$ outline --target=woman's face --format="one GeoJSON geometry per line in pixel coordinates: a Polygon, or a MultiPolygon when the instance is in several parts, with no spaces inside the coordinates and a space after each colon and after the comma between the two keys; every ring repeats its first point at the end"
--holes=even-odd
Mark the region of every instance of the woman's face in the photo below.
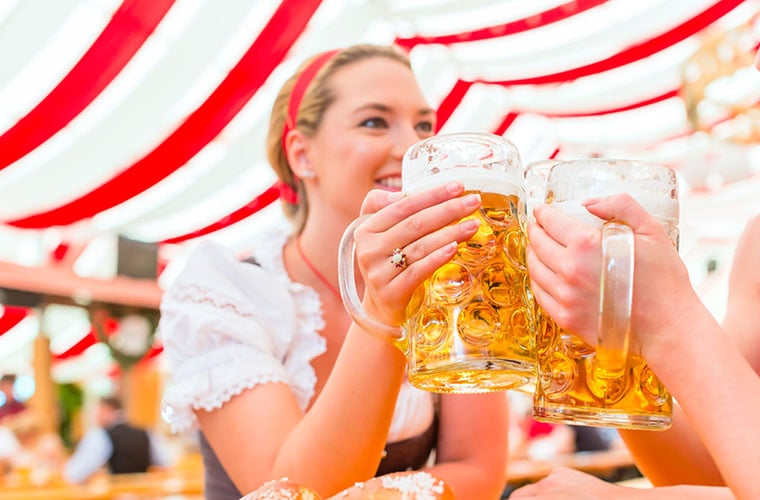
{"type": "Polygon", "coordinates": [[[357,62],[341,68],[332,75],[330,81],[335,97],[334,101],[326,111],[316,135],[308,140],[309,165],[316,175],[314,179],[316,188],[309,193],[310,213],[319,214],[323,209],[336,215],[345,214],[347,219],[356,217],[366,194],[370,189],[401,190],[401,165],[403,154],[414,143],[433,134],[435,123],[435,112],[428,105],[410,69],[398,62],[384,57],[376,57],[357,62]]]}

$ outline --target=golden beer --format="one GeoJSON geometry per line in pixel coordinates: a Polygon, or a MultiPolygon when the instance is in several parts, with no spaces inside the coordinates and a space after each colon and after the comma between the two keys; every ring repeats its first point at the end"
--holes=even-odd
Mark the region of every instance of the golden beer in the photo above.
{"type": "Polygon", "coordinates": [[[490,192],[479,189],[467,189],[467,193],[480,193],[482,206],[472,217],[480,219],[480,225],[474,237],[459,244],[456,255],[417,288],[406,310],[406,319],[403,325],[409,344],[409,381],[418,388],[438,392],[464,392],[471,393],[510,389],[524,385],[535,377],[534,336],[531,327],[531,303],[528,293],[528,280],[526,268],[524,228],[525,207],[519,188],[510,185],[497,175],[488,183],[490,192]],[[491,192],[500,185],[504,192],[491,192]]]}
{"type": "Polygon", "coordinates": [[[597,366],[594,348],[575,335],[560,328],[537,305],[537,324],[536,349],[539,375],[534,395],[534,417],[539,420],[640,429],[664,429],[671,425],[672,399],[667,390],[641,357],[633,352],[628,354],[623,375],[613,374],[606,376],[603,366],[597,366]]]}
{"type": "MultiPolygon", "coordinates": [[[[614,258],[602,266],[602,297],[616,303],[600,302],[600,322],[597,347],[592,346],[571,332],[562,329],[535,303],[537,376],[533,413],[537,420],[596,426],[656,430],[666,429],[671,426],[672,397],[641,356],[634,324],[630,320],[633,286],[633,235],[623,246],[608,247],[602,253],[614,258]],[[614,293],[604,296],[604,287],[614,288],[622,283],[626,293],[624,300],[614,293]],[[607,307],[625,312],[624,323],[615,314],[605,316],[607,307]]],[[[544,201],[579,220],[603,228],[602,222],[580,205],[581,200],[624,192],[631,194],[644,208],[659,219],[674,245],[678,247],[678,202],[675,172],[664,166],[630,160],[594,159],[537,164],[525,179],[534,183],[534,197],[541,194],[542,176],[546,184],[544,201]]],[[[605,223],[604,228],[619,231],[620,221],[605,223]]],[[[608,241],[608,234],[603,232],[602,241],[608,241]]]]}

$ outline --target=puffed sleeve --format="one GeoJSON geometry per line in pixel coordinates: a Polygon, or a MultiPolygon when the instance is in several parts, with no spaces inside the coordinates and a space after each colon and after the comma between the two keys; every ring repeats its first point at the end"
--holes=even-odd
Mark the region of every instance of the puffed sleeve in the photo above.
{"type": "Polygon", "coordinates": [[[295,357],[293,350],[304,343],[299,337],[298,313],[297,307],[285,281],[253,264],[238,261],[229,250],[214,243],[202,243],[192,253],[185,267],[165,293],[161,306],[160,333],[172,377],[164,393],[162,414],[176,433],[196,426],[195,409],[214,410],[244,390],[263,383],[282,382],[290,385],[297,397],[310,396],[313,387],[298,387],[304,384],[313,386],[314,377],[309,362],[319,349],[295,357]],[[290,358],[299,359],[300,365],[293,368],[290,358]]]}

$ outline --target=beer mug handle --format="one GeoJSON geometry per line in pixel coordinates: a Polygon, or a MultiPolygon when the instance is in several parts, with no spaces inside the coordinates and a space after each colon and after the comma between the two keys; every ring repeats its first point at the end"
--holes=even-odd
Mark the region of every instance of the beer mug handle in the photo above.
{"type": "Polygon", "coordinates": [[[634,254],[634,238],[632,229],[626,224],[612,221],[604,224],[602,230],[602,263],[600,301],[600,313],[597,349],[593,365],[594,377],[609,379],[621,377],[625,370],[630,341],[633,286],[634,254]]]}
{"type": "Polygon", "coordinates": [[[338,260],[338,276],[340,292],[344,306],[354,322],[373,335],[383,340],[388,341],[400,347],[404,344],[404,332],[401,327],[387,325],[370,316],[363,308],[357,292],[354,272],[355,266],[355,252],[354,229],[370,215],[365,215],[356,219],[347,227],[340,241],[338,260]]]}

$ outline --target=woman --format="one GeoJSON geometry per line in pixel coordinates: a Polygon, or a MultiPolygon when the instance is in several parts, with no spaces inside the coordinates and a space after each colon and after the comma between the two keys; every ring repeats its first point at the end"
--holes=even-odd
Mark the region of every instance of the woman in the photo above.
{"type": "Polygon", "coordinates": [[[406,196],[400,192],[401,159],[408,146],[433,134],[436,114],[426,103],[405,54],[392,47],[362,45],[321,55],[306,63],[282,88],[273,106],[267,144],[269,160],[284,186],[285,212],[292,219],[295,230],[256,235],[252,258],[239,262],[230,252],[210,243],[200,245],[163,298],[161,329],[174,380],[165,397],[165,413],[178,431],[199,425],[207,469],[207,499],[237,498],[269,481],[284,478],[307,485],[325,498],[379,473],[423,467],[435,441],[435,462],[424,469],[448,483],[458,499],[497,499],[504,485],[506,448],[491,446],[506,440],[507,414],[504,394],[441,396],[437,406],[432,394],[413,389],[404,379],[405,357],[396,347],[359,328],[345,312],[337,288],[337,247],[346,226],[360,214],[375,213],[357,229],[366,312],[386,321],[398,321],[415,286],[454,254],[455,242],[469,238],[477,229],[465,223],[449,225],[479,208],[479,198],[464,195],[459,182],[406,196]],[[408,266],[404,269],[390,264],[390,248],[404,247],[408,266]]]}
{"type": "MultiPolygon", "coordinates": [[[[691,286],[687,270],[659,222],[627,194],[585,202],[587,210],[603,219],[625,221],[634,229],[636,254],[632,319],[642,347],[642,355],[677,399],[697,436],[690,437],[684,421],[677,422],[679,440],[656,433],[638,433],[639,438],[648,440],[650,448],[630,446],[653,471],[657,469],[656,462],[665,463],[669,460],[663,457],[675,449],[698,450],[700,439],[712,460],[705,460],[705,453],[695,453],[680,464],[695,476],[699,470],[708,470],[714,460],[720,482],[729,487],[677,486],[647,490],[629,490],[602,482],[574,471],[560,470],[540,482],[517,491],[513,498],[572,498],[570,492],[578,493],[578,498],[698,498],[756,498],[760,487],[760,477],[757,473],[760,456],[757,416],[760,412],[760,379],[745,355],[750,354],[750,335],[742,334],[742,349],[731,342],[691,286]],[[658,444],[658,438],[666,438],[667,449],[658,444]]],[[[528,260],[534,293],[541,306],[563,327],[576,332],[593,343],[595,335],[599,288],[599,260],[589,259],[589,255],[600,255],[600,232],[548,206],[536,208],[536,220],[529,229],[530,242],[528,260]]],[[[731,283],[730,317],[755,311],[760,300],[760,219],[755,218],[748,225],[738,247],[731,283]]],[[[676,473],[666,467],[661,476],[676,473]]],[[[757,347],[760,337],[755,334],[753,344],[757,347]]],[[[628,433],[627,442],[636,437],[628,433]]],[[[757,356],[750,361],[757,366],[757,356]]]]}

